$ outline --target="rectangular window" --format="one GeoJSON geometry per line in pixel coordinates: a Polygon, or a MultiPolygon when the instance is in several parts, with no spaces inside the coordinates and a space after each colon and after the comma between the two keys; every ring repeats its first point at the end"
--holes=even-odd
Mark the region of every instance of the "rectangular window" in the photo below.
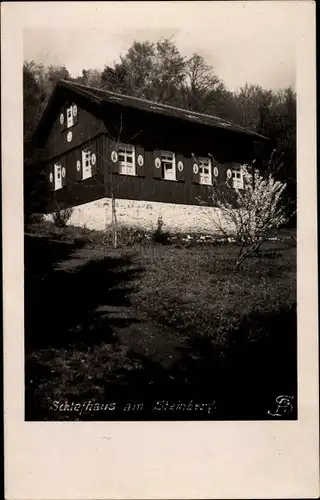
{"type": "Polygon", "coordinates": [[[166,151],[162,151],[161,154],[161,159],[162,175],[163,179],[168,180],[176,180],[176,171],[175,158],[175,154],[171,152],[166,151]]]}
{"type": "Polygon", "coordinates": [[[211,185],[212,183],[212,171],[211,160],[208,158],[200,158],[199,161],[199,174],[200,184],[207,185],[211,185]]]}
{"type": "Polygon", "coordinates": [[[88,148],[82,151],[82,180],[92,177],[92,168],[93,162],[92,160],[93,156],[92,151],[88,148]]]}
{"type": "Polygon", "coordinates": [[[57,190],[62,188],[62,170],[61,163],[57,163],[55,164],[54,165],[54,190],[57,190]]]}
{"type": "Polygon", "coordinates": [[[232,184],[233,188],[242,189],[243,189],[244,185],[243,178],[243,173],[240,166],[232,169],[232,184]]]}
{"type": "Polygon", "coordinates": [[[72,127],[73,125],[73,107],[71,104],[71,106],[67,108],[67,128],[72,127]]]}
{"type": "Polygon", "coordinates": [[[125,144],[118,144],[118,155],[119,169],[119,173],[125,175],[132,175],[132,176],[136,175],[135,166],[135,153],[134,146],[129,145],[125,144]]]}

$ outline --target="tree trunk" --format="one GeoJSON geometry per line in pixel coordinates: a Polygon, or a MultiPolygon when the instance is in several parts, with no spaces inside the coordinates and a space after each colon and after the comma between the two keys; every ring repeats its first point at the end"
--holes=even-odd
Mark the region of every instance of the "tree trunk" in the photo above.
{"type": "Polygon", "coordinates": [[[243,249],[245,248],[240,248],[240,249],[237,260],[236,261],[236,270],[240,269],[241,266],[245,259],[251,256],[255,256],[259,258],[261,254],[260,252],[261,242],[257,242],[252,248],[243,249]]]}
{"type": "Polygon", "coordinates": [[[246,257],[246,254],[242,254],[241,257],[240,255],[236,261],[235,269],[238,270],[239,270],[242,264],[246,257]]]}

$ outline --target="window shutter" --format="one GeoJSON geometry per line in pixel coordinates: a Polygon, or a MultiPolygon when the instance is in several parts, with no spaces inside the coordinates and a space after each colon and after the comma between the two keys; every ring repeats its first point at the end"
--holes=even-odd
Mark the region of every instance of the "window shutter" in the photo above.
{"type": "Polygon", "coordinates": [[[162,178],[162,174],[161,155],[161,150],[154,150],[153,153],[154,167],[153,165],[154,174],[154,178],[162,178]]]}
{"type": "Polygon", "coordinates": [[[233,186],[232,175],[232,170],[233,166],[232,163],[228,162],[230,163],[224,163],[223,165],[224,169],[224,173],[223,178],[222,180],[230,186],[232,187],[233,186]]]}
{"type": "Polygon", "coordinates": [[[73,121],[73,125],[75,125],[78,121],[78,116],[79,110],[76,104],[74,102],[72,106],[73,121]]]}
{"type": "Polygon", "coordinates": [[[62,187],[65,187],[67,184],[67,171],[65,165],[66,164],[62,164],[61,169],[62,183],[62,187]]]}
{"type": "Polygon", "coordinates": [[[81,149],[79,149],[76,151],[75,158],[75,167],[76,173],[75,178],[77,182],[81,181],[82,177],[82,153],[81,149]]]}
{"type": "Polygon", "coordinates": [[[219,164],[214,158],[211,158],[211,163],[212,173],[211,171],[212,177],[212,184],[217,186],[218,184],[219,186],[223,179],[223,171],[224,173],[223,165],[219,164]]]}
{"type": "Polygon", "coordinates": [[[176,179],[181,182],[184,182],[185,178],[185,170],[187,162],[185,157],[184,156],[180,154],[176,154],[176,179]]]}
{"type": "Polygon", "coordinates": [[[54,177],[54,168],[53,164],[50,164],[48,167],[48,177],[49,187],[50,191],[54,191],[55,186],[54,177]]]}
{"type": "Polygon", "coordinates": [[[96,144],[95,142],[91,144],[90,143],[89,148],[91,152],[91,166],[92,176],[94,176],[96,175],[98,171],[97,164],[97,149],[96,144]]]}
{"type": "Polygon", "coordinates": [[[117,143],[113,139],[109,138],[108,145],[109,143],[108,152],[108,157],[107,161],[108,169],[110,173],[119,173],[119,163],[118,156],[117,143]]]}
{"type": "Polygon", "coordinates": [[[146,174],[146,169],[145,160],[144,149],[140,146],[135,146],[135,162],[136,174],[139,176],[145,176],[146,174]]]}
{"type": "Polygon", "coordinates": [[[199,165],[193,157],[190,160],[192,168],[192,182],[195,183],[199,184],[200,182],[200,174],[199,165]]]}
{"type": "Polygon", "coordinates": [[[66,114],[64,109],[62,109],[59,114],[60,131],[63,131],[66,127],[66,114]]]}

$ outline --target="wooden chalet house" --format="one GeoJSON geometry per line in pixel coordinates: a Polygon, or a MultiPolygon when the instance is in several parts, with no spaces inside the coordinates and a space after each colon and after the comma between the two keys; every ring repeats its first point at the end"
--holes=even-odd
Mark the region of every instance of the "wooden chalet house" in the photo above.
{"type": "Polygon", "coordinates": [[[255,142],[266,138],[217,117],[198,113],[145,100],[113,93],[109,91],[60,80],[54,90],[37,128],[35,138],[37,145],[44,150],[47,168],[47,177],[52,196],[47,211],[49,215],[57,203],[74,208],[70,223],[103,230],[111,221],[111,192],[115,195],[117,206],[117,216],[119,223],[149,228],[154,227],[160,214],[167,228],[174,230],[205,230],[207,221],[199,212],[205,209],[199,206],[198,197],[205,199],[210,185],[215,181],[220,184],[228,181],[233,186],[241,187],[243,182],[240,165],[253,160],[255,142]]]}

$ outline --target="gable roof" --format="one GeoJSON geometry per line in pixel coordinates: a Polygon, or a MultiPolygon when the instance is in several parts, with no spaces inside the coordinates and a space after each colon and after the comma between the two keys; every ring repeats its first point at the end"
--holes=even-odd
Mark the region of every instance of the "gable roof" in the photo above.
{"type": "Polygon", "coordinates": [[[135,97],[112,92],[108,90],[84,85],[66,80],[59,80],[56,85],[46,108],[37,127],[36,136],[46,121],[51,109],[54,105],[55,96],[60,88],[65,88],[99,105],[107,103],[117,104],[126,107],[161,115],[180,119],[191,122],[194,124],[209,126],[209,127],[223,129],[255,137],[264,140],[268,140],[268,138],[245,128],[232,123],[217,116],[195,112],[187,109],[175,107],[148,100],[135,97]]]}

